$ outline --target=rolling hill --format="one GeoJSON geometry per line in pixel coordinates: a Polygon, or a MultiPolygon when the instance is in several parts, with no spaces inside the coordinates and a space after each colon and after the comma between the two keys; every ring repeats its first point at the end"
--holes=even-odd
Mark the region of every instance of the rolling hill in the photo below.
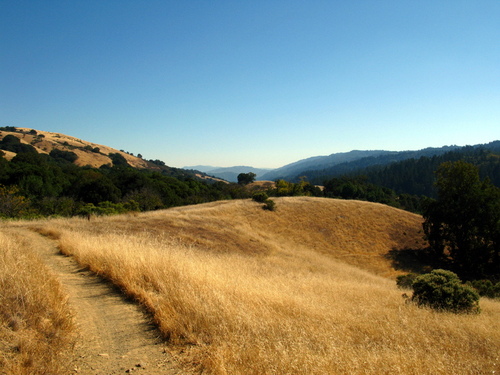
{"type": "MultiPolygon", "coordinates": [[[[212,177],[202,172],[170,167],[160,160],[146,160],[142,158],[131,154],[122,150],[117,150],[108,146],[98,144],[67,135],[27,128],[3,127],[0,130],[0,142],[7,136],[13,136],[19,139],[22,144],[31,146],[40,154],[49,154],[52,150],[57,150],[74,153],[77,157],[73,163],[78,166],[89,166],[93,168],[99,168],[105,165],[113,166],[112,154],[117,154],[124,158],[130,167],[140,169],[158,171],[164,174],[176,177],[187,177],[198,178],[202,180],[215,181],[220,181],[220,179],[212,177]]],[[[6,159],[11,160],[17,153],[4,150],[0,147],[0,151],[4,152],[6,159]]]]}
{"type": "Polygon", "coordinates": [[[131,215],[122,215],[84,220],[75,218],[11,223],[10,228],[30,228],[54,240],[64,254],[73,256],[83,266],[106,278],[147,308],[166,341],[167,348],[186,368],[198,373],[223,374],[417,374],[451,374],[490,373],[498,368],[496,360],[500,348],[499,303],[489,299],[481,299],[482,313],[476,317],[434,312],[405,302],[393,278],[402,272],[393,255],[404,248],[420,249],[427,245],[422,239],[420,216],[379,204],[365,202],[303,197],[276,198],[277,212],[264,211],[259,204],[250,200],[222,201],[131,215]]]}
{"type": "MultiPolygon", "coordinates": [[[[23,144],[32,145],[38,153],[48,154],[55,149],[74,152],[78,157],[74,163],[79,166],[88,166],[98,168],[106,164],[112,165],[112,161],[108,154],[117,153],[123,156],[129,165],[135,168],[155,168],[151,164],[141,158],[129,154],[125,152],[114,149],[110,147],[86,141],[70,136],[62,134],[26,128],[16,128],[16,131],[12,131],[0,130],[0,140],[9,135],[17,137],[23,144]]],[[[15,154],[10,152],[6,158],[12,158],[15,154]]]]}

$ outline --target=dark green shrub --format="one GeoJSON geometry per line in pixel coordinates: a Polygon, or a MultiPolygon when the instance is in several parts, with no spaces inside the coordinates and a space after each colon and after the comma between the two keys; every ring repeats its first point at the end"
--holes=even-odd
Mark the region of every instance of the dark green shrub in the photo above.
{"type": "Polygon", "coordinates": [[[257,192],[253,194],[252,199],[255,201],[260,203],[264,203],[269,198],[267,194],[268,193],[262,192],[257,192]]]}
{"type": "Polygon", "coordinates": [[[412,285],[414,292],[412,298],[413,301],[422,306],[428,306],[437,310],[451,311],[456,313],[467,312],[479,312],[479,294],[471,287],[463,284],[456,274],[448,270],[437,269],[430,273],[421,275],[416,278],[412,285]]]}
{"type": "Polygon", "coordinates": [[[113,166],[129,166],[127,161],[124,156],[118,153],[111,153],[107,156],[109,156],[113,164],[113,166]]]}
{"type": "Polygon", "coordinates": [[[270,199],[268,199],[263,202],[265,203],[263,207],[264,210],[275,211],[276,209],[276,205],[274,201],[270,199]]]}
{"type": "Polygon", "coordinates": [[[78,158],[77,154],[71,151],[60,150],[58,149],[53,149],[49,154],[51,157],[60,160],[64,160],[72,163],[76,161],[78,158]]]}
{"type": "Polygon", "coordinates": [[[396,281],[398,287],[400,288],[407,289],[411,289],[413,283],[415,279],[418,275],[414,273],[409,273],[405,275],[401,275],[397,276],[396,281]]]}

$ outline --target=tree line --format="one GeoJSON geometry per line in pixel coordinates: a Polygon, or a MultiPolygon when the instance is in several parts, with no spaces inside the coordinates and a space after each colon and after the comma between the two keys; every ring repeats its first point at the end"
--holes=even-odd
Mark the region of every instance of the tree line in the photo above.
{"type": "Polygon", "coordinates": [[[217,200],[247,197],[249,193],[239,184],[228,184],[221,182],[207,183],[187,174],[180,174],[175,177],[168,175],[171,171],[140,170],[130,167],[124,157],[118,153],[109,155],[113,162],[113,166],[105,165],[99,168],[79,167],[72,163],[78,158],[74,152],[54,149],[48,154],[39,154],[32,146],[23,144],[14,136],[6,136],[0,143],[0,149],[18,153],[10,162],[2,157],[3,152],[0,150],[0,217],[29,217],[59,215],[63,216],[84,215],[91,213],[104,214],[131,211],[145,211],[184,205],[202,203],[217,200]]]}

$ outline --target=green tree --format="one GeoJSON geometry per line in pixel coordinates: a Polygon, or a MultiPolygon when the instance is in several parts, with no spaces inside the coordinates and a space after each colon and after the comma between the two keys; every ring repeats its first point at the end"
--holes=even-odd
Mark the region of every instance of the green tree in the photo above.
{"type": "Polygon", "coordinates": [[[438,199],[428,201],[424,210],[424,231],[429,242],[436,255],[444,259],[450,259],[455,270],[463,279],[471,279],[480,278],[486,275],[498,275],[500,271],[499,253],[500,249],[500,189],[494,186],[488,179],[481,181],[477,166],[461,161],[443,163],[437,170],[436,186],[438,191],[438,199]]]}
{"type": "Polygon", "coordinates": [[[256,175],[255,173],[251,172],[247,173],[241,173],[237,176],[238,184],[242,185],[246,185],[251,183],[255,181],[256,175]]]}

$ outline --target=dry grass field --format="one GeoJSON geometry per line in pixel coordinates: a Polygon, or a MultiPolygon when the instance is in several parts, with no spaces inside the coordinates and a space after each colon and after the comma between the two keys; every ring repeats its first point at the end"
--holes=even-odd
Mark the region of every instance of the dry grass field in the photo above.
{"type": "Polygon", "coordinates": [[[71,351],[75,337],[72,317],[59,283],[38,258],[35,251],[22,237],[0,231],[0,373],[12,375],[25,374],[58,374],[64,369],[65,358],[71,351]]]}
{"type": "Polygon", "coordinates": [[[226,201],[139,214],[94,218],[90,221],[77,218],[11,223],[15,227],[28,227],[57,240],[63,253],[72,255],[82,264],[110,280],[149,309],[161,332],[170,344],[170,350],[186,367],[198,372],[217,374],[491,374],[500,370],[500,302],[481,298],[482,313],[478,315],[458,315],[436,312],[405,303],[393,280],[398,273],[386,255],[393,250],[423,247],[420,216],[379,204],[316,198],[276,198],[277,212],[262,210],[261,204],[248,200],[226,201]]]}

